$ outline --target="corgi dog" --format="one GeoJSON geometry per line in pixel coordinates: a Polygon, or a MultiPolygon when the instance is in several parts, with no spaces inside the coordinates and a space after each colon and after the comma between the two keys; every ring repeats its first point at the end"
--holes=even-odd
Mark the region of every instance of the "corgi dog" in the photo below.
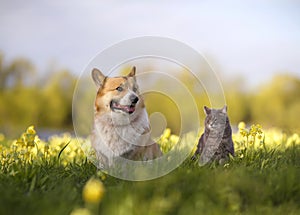
{"type": "Polygon", "coordinates": [[[151,129],[143,98],[141,97],[135,75],[136,71],[136,67],[133,67],[127,76],[113,77],[107,77],[99,70],[95,68],[92,71],[92,78],[98,89],[94,105],[94,126],[91,137],[92,146],[96,153],[97,162],[99,162],[100,167],[105,168],[110,167],[113,163],[114,158],[121,157],[131,160],[140,160],[144,161],[148,160],[152,160],[163,155],[157,143],[153,142],[150,137],[151,129]]]}

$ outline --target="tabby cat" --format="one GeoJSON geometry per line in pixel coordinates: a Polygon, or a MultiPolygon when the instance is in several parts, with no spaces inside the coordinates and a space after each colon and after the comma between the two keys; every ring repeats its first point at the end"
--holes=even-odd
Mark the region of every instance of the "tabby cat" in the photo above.
{"type": "Polygon", "coordinates": [[[226,105],[221,109],[211,109],[205,106],[204,105],[204,110],[206,114],[205,123],[205,130],[198,142],[197,149],[193,157],[194,159],[198,155],[200,155],[199,165],[203,165],[212,161],[216,161],[222,164],[229,158],[229,154],[234,155],[234,148],[232,138],[232,131],[227,113],[227,107],[226,105]]]}

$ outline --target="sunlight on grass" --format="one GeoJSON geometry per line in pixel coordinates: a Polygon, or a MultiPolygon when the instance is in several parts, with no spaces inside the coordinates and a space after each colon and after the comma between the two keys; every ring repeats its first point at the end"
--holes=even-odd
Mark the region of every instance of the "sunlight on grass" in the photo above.
{"type": "MultiPolygon", "coordinates": [[[[33,126],[28,127],[24,133],[16,140],[7,140],[4,135],[0,133],[0,183],[0,189],[3,194],[1,198],[6,202],[14,201],[18,198],[28,200],[25,208],[34,201],[40,201],[41,207],[58,198],[60,207],[55,208],[58,214],[96,214],[100,213],[133,214],[194,214],[196,210],[203,213],[208,210],[213,213],[237,213],[259,211],[278,212],[287,211],[294,213],[300,209],[293,203],[300,198],[300,193],[298,184],[299,172],[300,138],[298,133],[288,135],[280,130],[275,128],[265,130],[258,124],[248,126],[244,123],[240,123],[238,132],[233,134],[236,156],[231,158],[229,162],[221,166],[213,164],[199,168],[198,163],[187,159],[179,167],[171,173],[161,178],[147,182],[128,182],[116,179],[96,169],[83,152],[91,150],[80,146],[87,147],[86,140],[74,138],[69,134],[53,136],[47,142],[40,139],[33,126]],[[45,199],[40,197],[40,192],[49,197],[45,199]],[[12,184],[7,188],[5,184],[12,184]],[[218,207],[213,205],[217,203],[218,207]]],[[[180,138],[172,133],[171,129],[166,129],[158,141],[163,153],[167,153],[175,147],[180,138]]],[[[196,147],[200,134],[190,134],[185,141],[194,141],[193,145],[196,147]]],[[[11,209],[8,203],[0,210],[3,214],[11,209]]],[[[185,147],[186,143],[178,148],[185,147]]]]}

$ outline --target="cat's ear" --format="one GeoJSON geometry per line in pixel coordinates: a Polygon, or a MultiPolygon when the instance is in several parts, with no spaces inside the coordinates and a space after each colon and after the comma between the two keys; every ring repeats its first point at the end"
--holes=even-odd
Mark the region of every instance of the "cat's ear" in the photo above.
{"type": "Polygon", "coordinates": [[[223,109],[222,107],[222,112],[225,113],[227,113],[227,105],[224,105],[223,109]]]}
{"type": "Polygon", "coordinates": [[[211,109],[206,106],[204,106],[204,111],[206,115],[209,115],[211,113],[211,109]]]}
{"type": "Polygon", "coordinates": [[[102,86],[105,79],[106,78],[101,71],[96,68],[95,67],[92,71],[92,76],[93,80],[97,87],[101,87],[102,86]]]}

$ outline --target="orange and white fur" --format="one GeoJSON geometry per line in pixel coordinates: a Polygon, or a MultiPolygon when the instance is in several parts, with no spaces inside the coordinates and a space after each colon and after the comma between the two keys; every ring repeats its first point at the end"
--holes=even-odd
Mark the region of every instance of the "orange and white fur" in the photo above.
{"type": "Polygon", "coordinates": [[[151,130],[147,112],[146,111],[143,99],[140,95],[135,75],[135,67],[133,67],[131,71],[127,76],[113,77],[106,77],[97,69],[92,69],[92,77],[98,89],[96,99],[95,98],[94,128],[91,139],[93,147],[96,153],[97,160],[99,161],[101,167],[107,167],[111,166],[114,158],[121,157],[131,160],[152,160],[163,155],[158,145],[150,139],[151,130]]]}

